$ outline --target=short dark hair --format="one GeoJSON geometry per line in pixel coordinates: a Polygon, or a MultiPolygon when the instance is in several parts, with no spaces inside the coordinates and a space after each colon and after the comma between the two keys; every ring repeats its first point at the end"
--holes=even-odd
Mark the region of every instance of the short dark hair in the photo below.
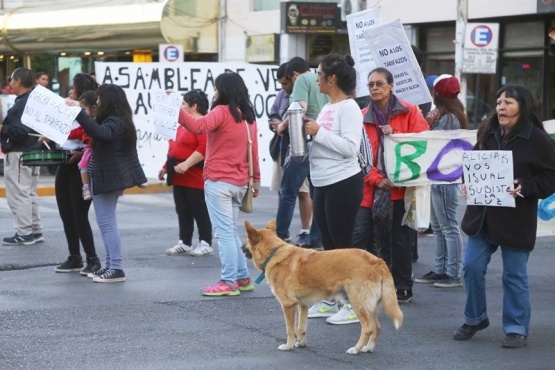
{"type": "Polygon", "coordinates": [[[282,79],[280,78],[286,77],[287,67],[288,63],[286,62],[284,63],[282,63],[277,70],[276,75],[277,79],[282,79]]]}
{"type": "Polygon", "coordinates": [[[40,72],[36,72],[34,76],[35,80],[38,79],[44,75],[48,76],[48,74],[47,73],[43,71],[38,71],[40,72]]]}
{"type": "Polygon", "coordinates": [[[394,81],[392,73],[387,69],[382,67],[380,67],[373,69],[368,75],[367,79],[369,78],[371,74],[375,73],[379,73],[384,75],[388,84],[393,84],[394,81]]]}
{"type": "Polygon", "coordinates": [[[206,93],[200,90],[192,90],[188,92],[183,94],[182,95],[184,101],[190,106],[197,105],[197,111],[202,115],[206,115],[208,111],[209,106],[209,102],[206,93]]]}
{"type": "Polygon", "coordinates": [[[15,80],[20,81],[23,87],[28,88],[32,88],[34,85],[34,80],[32,72],[28,68],[22,67],[15,69],[12,74],[12,78],[15,80]]]}
{"type": "Polygon", "coordinates": [[[304,73],[310,70],[310,66],[306,60],[300,57],[293,57],[287,64],[287,69],[286,74],[288,78],[291,78],[294,72],[296,72],[300,74],[304,73]]]}

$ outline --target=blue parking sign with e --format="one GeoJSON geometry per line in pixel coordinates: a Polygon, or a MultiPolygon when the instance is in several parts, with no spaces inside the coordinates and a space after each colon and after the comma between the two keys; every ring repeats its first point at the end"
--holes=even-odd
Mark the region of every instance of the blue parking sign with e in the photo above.
{"type": "Polygon", "coordinates": [[[176,47],[172,46],[169,46],[164,49],[164,57],[166,60],[171,62],[176,61],[178,60],[180,56],[180,52],[179,51],[176,47]]]}
{"type": "Polygon", "coordinates": [[[471,41],[475,46],[480,47],[485,47],[489,45],[493,39],[493,32],[488,26],[484,25],[479,25],[474,28],[471,33],[471,41]]]}

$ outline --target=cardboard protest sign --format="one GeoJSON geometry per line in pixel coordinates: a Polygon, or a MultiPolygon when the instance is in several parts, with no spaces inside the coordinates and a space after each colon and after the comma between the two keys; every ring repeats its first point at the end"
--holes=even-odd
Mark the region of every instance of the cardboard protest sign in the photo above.
{"type": "Polygon", "coordinates": [[[515,199],[507,192],[513,188],[513,164],[512,151],[468,151],[463,153],[463,168],[465,184],[467,189],[467,205],[478,205],[508,207],[515,207],[515,199]]]}
{"type": "Polygon", "coordinates": [[[169,139],[175,140],[177,131],[179,112],[182,102],[182,98],[178,93],[167,94],[165,91],[159,90],[154,92],[153,117],[153,123],[155,132],[164,136],[169,139]]]}
{"type": "Polygon", "coordinates": [[[370,51],[377,66],[386,68],[392,73],[394,80],[394,85],[393,94],[405,101],[417,105],[431,102],[432,98],[419,65],[413,51],[404,29],[399,19],[394,21],[371,27],[364,31],[364,35],[370,51]]]}
{"type": "Polygon", "coordinates": [[[376,63],[373,58],[367,42],[365,41],[364,31],[376,25],[381,24],[381,17],[380,8],[371,8],[366,10],[350,14],[346,18],[351,55],[355,62],[355,68],[357,72],[357,76],[356,97],[363,97],[369,95],[367,84],[369,72],[376,68],[376,63]]]}
{"type": "Polygon", "coordinates": [[[44,87],[37,85],[30,94],[21,119],[22,123],[59,144],[65,143],[70,132],[74,127],[74,121],[76,117],[81,110],[79,106],[68,106],[63,98],[44,87]]]}

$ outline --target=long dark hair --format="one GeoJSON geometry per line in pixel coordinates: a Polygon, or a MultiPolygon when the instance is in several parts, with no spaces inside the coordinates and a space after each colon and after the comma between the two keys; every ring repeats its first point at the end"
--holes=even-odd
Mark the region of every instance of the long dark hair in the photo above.
{"type": "Polygon", "coordinates": [[[328,77],[335,75],[337,80],[337,85],[342,92],[348,95],[353,95],[356,88],[356,71],[354,67],[354,60],[350,55],[344,56],[336,54],[329,54],[321,58],[320,67],[325,76],[328,77]]]}
{"type": "Polygon", "coordinates": [[[135,127],[132,118],[132,111],[124,91],[121,87],[113,84],[104,84],[99,87],[97,91],[99,101],[99,105],[96,120],[101,125],[108,117],[113,116],[117,117],[123,122],[125,129],[125,139],[126,147],[128,150],[136,147],[137,136],[135,127]]]}
{"type": "Polygon", "coordinates": [[[243,80],[240,75],[234,72],[225,72],[218,76],[215,81],[215,87],[218,92],[218,97],[213,102],[211,108],[213,109],[219,105],[228,105],[231,113],[237,123],[241,122],[243,119],[252,124],[255,120],[254,110],[249,98],[248,90],[243,80]]]}
{"type": "MultiPolygon", "coordinates": [[[[518,131],[518,129],[524,125],[532,124],[541,130],[545,132],[541,116],[539,107],[529,90],[522,86],[509,84],[503,87],[497,91],[496,98],[498,99],[503,92],[506,98],[512,98],[516,100],[519,106],[519,119],[516,125],[507,136],[507,140],[518,131]]],[[[499,123],[498,116],[495,112],[488,117],[481,125],[477,134],[477,141],[479,149],[483,148],[488,134],[495,127],[499,127],[499,123]]]]}
{"type": "Polygon", "coordinates": [[[434,102],[436,106],[444,112],[444,114],[453,114],[458,120],[460,124],[460,128],[464,129],[468,129],[468,119],[464,111],[464,107],[461,102],[457,97],[450,98],[434,93],[434,102]]]}
{"type": "Polygon", "coordinates": [[[98,84],[90,75],[83,73],[77,73],[73,79],[73,83],[72,87],[74,92],[75,97],[79,98],[86,92],[92,90],[98,90],[98,84]]]}

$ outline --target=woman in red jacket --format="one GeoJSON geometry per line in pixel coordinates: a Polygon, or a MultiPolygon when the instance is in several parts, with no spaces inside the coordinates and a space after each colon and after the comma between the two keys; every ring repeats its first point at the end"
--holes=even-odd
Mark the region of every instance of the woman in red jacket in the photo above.
{"type": "MultiPolygon", "coordinates": [[[[173,185],[173,194],[179,225],[179,241],[175,246],[166,250],[166,254],[175,256],[189,254],[195,256],[213,255],[213,250],[211,246],[212,236],[212,228],[205,200],[203,174],[204,157],[206,150],[206,134],[197,135],[190,132],[183,126],[179,125],[177,129],[176,140],[169,140],[168,160],[158,174],[159,180],[163,180],[166,174],[168,185],[173,185]],[[191,247],[195,221],[198,228],[199,242],[195,248],[191,247]]],[[[197,90],[187,92],[183,96],[183,109],[194,117],[201,117],[207,114],[209,105],[207,96],[204,92],[197,90]]]]}
{"type": "Polygon", "coordinates": [[[376,68],[368,75],[368,84],[371,100],[368,106],[363,111],[365,128],[372,146],[374,162],[371,172],[365,176],[363,200],[358,214],[353,238],[355,245],[360,246],[361,240],[371,240],[372,236],[368,232],[378,231],[375,236],[380,256],[390,266],[397,291],[397,296],[399,303],[409,303],[412,299],[412,273],[411,244],[415,231],[401,224],[405,209],[404,194],[406,190],[402,187],[396,187],[388,177],[385,169],[384,156],[384,136],[396,133],[416,133],[428,130],[429,126],[418,107],[402,101],[392,93],[394,83],[392,74],[386,68],[376,68]]]}

